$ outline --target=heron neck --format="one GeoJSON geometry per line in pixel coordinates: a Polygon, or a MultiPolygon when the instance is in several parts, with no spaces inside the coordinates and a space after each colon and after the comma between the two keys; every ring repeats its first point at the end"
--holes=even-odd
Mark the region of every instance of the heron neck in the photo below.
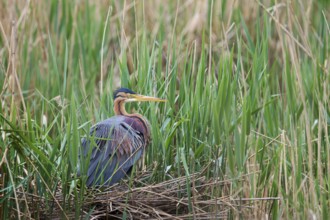
{"type": "Polygon", "coordinates": [[[120,115],[129,117],[138,119],[143,125],[146,132],[146,141],[148,142],[150,138],[150,125],[148,121],[141,115],[137,113],[130,114],[126,112],[125,105],[125,104],[124,100],[120,100],[120,99],[114,101],[114,109],[115,115],[120,115]]]}
{"type": "Polygon", "coordinates": [[[125,105],[125,101],[120,99],[116,100],[114,102],[114,111],[115,115],[126,115],[124,116],[130,115],[126,112],[125,105]]]}
{"type": "Polygon", "coordinates": [[[115,100],[114,105],[114,111],[115,115],[121,115],[131,117],[137,117],[142,119],[143,120],[144,120],[143,116],[137,113],[130,114],[128,113],[127,112],[125,108],[125,102],[126,101],[118,99],[120,100],[115,100]]]}

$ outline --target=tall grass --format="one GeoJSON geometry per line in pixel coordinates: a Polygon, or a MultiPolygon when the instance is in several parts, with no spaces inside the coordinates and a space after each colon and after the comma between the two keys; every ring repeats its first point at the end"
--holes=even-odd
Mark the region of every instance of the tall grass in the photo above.
{"type": "MultiPolygon", "coordinates": [[[[280,2],[268,0],[264,3],[245,1],[211,1],[153,1],[101,1],[97,3],[86,1],[57,1],[45,2],[27,1],[25,5],[8,1],[1,2],[0,69],[1,98],[0,117],[1,134],[0,153],[0,213],[2,218],[41,218],[43,214],[35,210],[47,209],[51,214],[55,206],[61,208],[63,218],[68,218],[67,213],[74,208],[76,217],[80,216],[84,198],[88,196],[83,181],[76,175],[80,138],[88,133],[90,126],[113,115],[112,104],[112,91],[118,87],[127,87],[139,93],[168,99],[167,104],[131,104],[126,107],[133,111],[141,112],[151,123],[153,142],[146,152],[144,169],[152,173],[146,181],[151,184],[186,175],[189,184],[191,174],[202,171],[207,179],[229,182],[228,187],[210,189],[214,198],[230,197],[233,209],[228,213],[231,217],[252,218],[310,218],[329,219],[330,153],[329,128],[330,124],[329,25],[329,4],[325,1],[280,2]],[[59,204],[55,197],[58,192],[63,196],[62,205],[51,202],[30,204],[26,197],[31,194],[59,204]]],[[[190,197],[193,201],[193,192],[188,191],[190,197]]]]}

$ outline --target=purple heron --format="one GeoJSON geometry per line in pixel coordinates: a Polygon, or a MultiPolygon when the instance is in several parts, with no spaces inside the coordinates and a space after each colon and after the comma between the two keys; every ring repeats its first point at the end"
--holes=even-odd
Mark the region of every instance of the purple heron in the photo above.
{"type": "Polygon", "coordinates": [[[87,171],[87,179],[86,184],[88,187],[95,186],[110,186],[122,179],[130,173],[134,164],[141,158],[146,148],[150,141],[150,126],[148,121],[141,115],[136,113],[132,114],[127,113],[125,109],[125,102],[146,101],[165,102],[166,100],[154,97],[140,95],[126,88],[119,88],[114,93],[114,116],[98,123],[91,127],[89,137],[82,139],[82,155],[89,160],[89,165],[87,171]]]}

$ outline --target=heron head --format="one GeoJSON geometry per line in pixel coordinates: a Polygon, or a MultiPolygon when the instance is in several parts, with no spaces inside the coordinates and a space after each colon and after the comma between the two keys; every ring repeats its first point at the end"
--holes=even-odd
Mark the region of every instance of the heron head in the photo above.
{"type": "Polygon", "coordinates": [[[114,93],[114,100],[120,98],[126,102],[146,101],[161,102],[165,102],[168,100],[158,98],[156,97],[146,96],[138,94],[129,89],[125,88],[118,88],[114,93]]]}

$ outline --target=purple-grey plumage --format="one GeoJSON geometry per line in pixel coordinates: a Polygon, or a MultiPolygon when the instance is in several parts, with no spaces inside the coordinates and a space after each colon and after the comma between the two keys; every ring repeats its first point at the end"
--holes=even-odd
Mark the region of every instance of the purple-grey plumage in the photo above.
{"type": "Polygon", "coordinates": [[[89,140],[84,138],[82,142],[83,151],[83,155],[87,157],[90,152],[90,164],[87,173],[87,179],[86,186],[99,185],[111,185],[117,182],[128,174],[132,167],[141,157],[145,148],[148,144],[150,139],[149,124],[145,125],[139,118],[135,118],[124,116],[117,116],[108,119],[97,124],[91,128],[89,140]],[[95,146],[89,153],[91,142],[93,146],[93,141],[95,146]]]}
{"type": "MultiPolygon", "coordinates": [[[[128,114],[124,107],[125,102],[140,101],[166,101],[164,100],[152,97],[138,95],[130,90],[128,89],[122,88],[115,91],[114,96],[114,112],[117,115],[96,124],[91,128],[89,137],[82,139],[82,150],[81,155],[85,158],[89,158],[89,165],[87,171],[87,178],[86,185],[89,187],[95,185],[112,185],[129,174],[133,166],[142,156],[146,147],[148,146],[150,139],[150,135],[149,122],[142,116],[138,114],[128,114]]],[[[81,170],[78,171],[81,175],[81,170]]]]}

